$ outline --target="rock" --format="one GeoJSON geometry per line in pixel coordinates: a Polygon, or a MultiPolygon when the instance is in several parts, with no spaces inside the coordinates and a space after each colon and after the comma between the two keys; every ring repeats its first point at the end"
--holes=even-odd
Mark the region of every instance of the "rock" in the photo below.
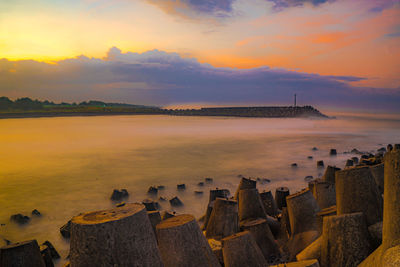
{"type": "Polygon", "coordinates": [[[113,194],[112,192],[111,200],[115,201],[119,201],[121,200],[129,197],[129,194],[127,190],[126,189],[122,189],[120,190],[114,189],[113,194]]]}
{"type": "Polygon", "coordinates": [[[144,205],[136,203],[131,203],[119,208],[85,213],[81,215],[73,217],[71,222],[70,262],[72,267],[103,266],[163,266],[157,245],[157,241],[144,205]]]}
{"type": "Polygon", "coordinates": [[[147,211],[147,214],[149,218],[151,224],[155,234],[156,234],[156,225],[161,222],[161,216],[159,211],[147,211]]]}
{"type": "Polygon", "coordinates": [[[324,167],[324,161],[322,160],[318,161],[317,162],[317,167],[320,168],[324,167]]]}
{"type": "Polygon", "coordinates": [[[358,149],[354,148],[351,150],[351,153],[356,154],[360,154],[361,153],[358,149]]]}
{"type": "Polygon", "coordinates": [[[264,209],[264,207],[257,189],[253,188],[254,189],[244,189],[239,191],[238,200],[239,198],[239,207],[238,211],[239,217],[239,221],[240,223],[244,221],[249,219],[262,218],[266,218],[266,213],[264,209]]]}
{"type": "Polygon", "coordinates": [[[221,189],[215,188],[217,189],[210,190],[209,201],[209,203],[213,201],[217,198],[228,198],[230,195],[230,191],[227,189],[221,189]]]}
{"type": "Polygon", "coordinates": [[[358,157],[352,157],[351,160],[352,160],[354,164],[358,164],[359,160],[358,157]]]}
{"type": "Polygon", "coordinates": [[[119,202],[121,203],[117,203],[116,206],[117,207],[121,207],[126,205],[126,203],[124,202],[119,202]]]}
{"type": "Polygon", "coordinates": [[[42,257],[39,246],[36,240],[27,241],[16,243],[11,244],[0,248],[0,266],[5,267],[46,267],[46,266],[42,257]]]}
{"type": "Polygon", "coordinates": [[[206,178],[205,177],[205,182],[208,183],[212,183],[213,182],[213,178],[208,178],[210,177],[206,178]]]}
{"type": "Polygon", "coordinates": [[[379,222],[378,222],[368,227],[368,230],[371,236],[373,243],[375,246],[376,249],[380,244],[381,246],[382,240],[382,235],[383,221],[379,222]]]}
{"type": "Polygon", "coordinates": [[[183,204],[180,199],[176,196],[175,197],[169,200],[171,206],[182,206],[183,204]]]}
{"type": "Polygon", "coordinates": [[[239,191],[243,189],[249,189],[256,188],[256,181],[249,178],[242,177],[241,180],[235,193],[234,199],[238,200],[239,191]]]}
{"type": "Polygon", "coordinates": [[[197,195],[203,195],[203,191],[195,191],[193,192],[197,195]]]}
{"type": "Polygon", "coordinates": [[[377,151],[380,152],[386,152],[386,148],[384,147],[379,148],[377,151]]]}
{"type": "Polygon", "coordinates": [[[322,236],[321,236],[308,246],[302,251],[298,254],[296,256],[297,261],[301,261],[305,260],[316,259],[319,261],[321,260],[321,254],[322,240],[322,236]]]}
{"type": "Polygon", "coordinates": [[[327,182],[332,183],[330,184],[335,184],[335,174],[336,172],[341,170],[342,169],[335,167],[337,166],[332,166],[328,165],[326,169],[322,179],[327,182]]]}
{"type": "Polygon", "coordinates": [[[313,147],[312,150],[313,151],[317,151],[319,149],[317,147],[313,147]]]}
{"type": "Polygon", "coordinates": [[[158,200],[162,202],[164,202],[168,200],[164,197],[160,196],[158,200]]]}
{"type": "Polygon", "coordinates": [[[40,251],[41,255],[46,267],[54,267],[54,264],[51,256],[50,249],[46,246],[41,245],[40,247],[40,251]]]}
{"type": "Polygon", "coordinates": [[[158,209],[159,209],[159,205],[158,202],[156,202],[150,199],[146,199],[142,201],[142,203],[146,208],[147,211],[154,211],[158,209]]]}
{"type": "Polygon", "coordinates": [[[57,251],[50,241],[47,241],[47,240],[41,244],[43,245],[41,246],[47,246],[49,248],[50,254],[52,259],[59,259],[60,257],[59,253],[57,251]]]}
{"type": "Polygon", "coordinates": [[[30,213],[34,216],[38,216],[39,217],[43,215],[36,209],[35,209],[30,213]]]}
{"type": "Polygon", "coordinates": [[[221,199],[223,198],[217,198],[215,201],[212,212],[207,225],[206,230],[206,237],[209,238],[220,239],[225,237],[236,233],[239,231],[238,208],[237,201],[233,200],[221,199]]]}
{"type": "Polygon", "coordinates": [[[337,154],[337,150],[335,149],[330,149],[330,156],[336,156],[337,154]]]}
{"type": "Polygon", "coordinates": [[[11,215],[10,220],[11,221],[21,225],[28,223],[30,220],[31,219],[27,216],[25,216],[21,214],[13,214],[15,215],[11,215]]]}
{"type": "Polygon", "coordinates": [[[307,260],[295,262],[283,263],[285,264],[272,265],[269,267],[320,267],[319,263],[317,259],[310,259],[312,260],[307,260]]]}
{"type": "Polygon", "coordinates": [[[368,256],[371,250],[371,245],[369,239],[369,235],[364,215],[361,212],[355,213],[333,216],[324,217],[321,252],[321,265],[326,267],[341,266],[357,266],[364,259],[368,256]]]}
{"type": "Polygon", "coordinates": [[[154,187],[155,186],[150,186],[147,192],[149,194],[156,195],[158,192],[158,188],[154,187]]]}
{"type": "Polygon", "coordinates": [[[245,231],[249,231],[253,237],[268,263],[272,263],[273,262],[280,257],[280,251],[269,226],[266,219],[260,219],[248,220],[242,224],[242,229],[245,231]]]}
{"type": "Polygon", "coordinates": [[[382,220],[382,197],[379,192],[369,167],[356,167],[347,169],[336,172],[336,191],[337,213],[339,215],[357,212],[362,212],[365,214],[367,221],[367,225],[371,225],[382,220]]]}
{"type": "Polygon", "coordinates": [[[298,167],[297,163],[293,163],[292,162],[291,167],[294,168],[298,167]]]}
{"type": "Polygon", "coordinates": [[[160,190],[164,190],[165,188],[165,186],[164,185],[161,185],[157,186],[157,189],[160,190]]]}
{"type": "Polygon", "coordinates": [[[176,212],[174,211],[164,211],[162,214],[162,220],[164,220],[168,219],[172,217],[175,217],[176,216],[176,212]]]}
{"type": "Polygon", "coordinates": [[[175,267],[200,266],[219,267],[220,265],[207,240],[201,231],[194,217],[191,215],[184,214],[186,215],[180,215],[163,221],[157,225],[156,229],[159,247],[163,263],[165,267],[175,267]]]}
{"type": "Polygon", "coordinates": [[[345,167],[352,167],[354,164],[353,160],[349,159],[346,161],[345,167]]]}
{"type": "Polygon", "coordinates": [[[70,220],[60,228],[60,232],[63,237],[66,238],[70,238],[71,222],[71,220],[70,220]]]}
{"type": "Polygon", "coordinates": [[[225,267],[264,267],[268,265],[260,249],[257,244],[252,235],[249,231],[244,231],[222,239],[223,255],[225,267]]]}
{"type": "Polygon", "coordinates": [[[287,197],[290,193],[288,188],[286,187],[277,187],[275,193],[275,200],[279,209],[282,209],[282,207],[286,207],[287,206],[286,201],[286,195],[287,197]]]}
{"type": "Polygon", "coordinates": [[[260,193],[260,195],[263,205],[264,205],[264,209],[267,214],[271,216],[275,216],[279,214],[278,208],[275,199],[274,199],[271,191],[267,191],[269,192],[264,192],[260,193]]]}
{"type": "Polygon", "coordinates": [[[391,144],[388,144],[387,146],[387,150],[388,152],[392,151],[393,147],[391,144]]]}
{"type": "Polygon", "coordinates": [[[311,160],[312,158],[313,160],[313,156],[308,156],[307,158],[311,160]]]}
{"type": "Polygon", "coordinates": [[[184,184],[178,184],[177,187],[178,190],[185,190],[186,189],[186,185],[184,184]]]}
{"type": "Polygon", "coordinates": [[[271,181],[271,180],[266,178],[262,178],[262,183],[270,183],[271,181]]]}
{"type": "Polygon", "coordinates": [[[200,186],[204,186],[204,182],[200,182],[196,185],[200,186]]]}

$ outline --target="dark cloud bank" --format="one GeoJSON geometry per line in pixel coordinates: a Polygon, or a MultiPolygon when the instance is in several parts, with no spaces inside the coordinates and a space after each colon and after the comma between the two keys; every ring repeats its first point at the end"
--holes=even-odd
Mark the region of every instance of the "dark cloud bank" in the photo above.
{"type": "Polygon", "coordinates": [[[140,54],[134,53],[122,53],[118,48],[112,48],[104,59],[81,57],[59,61],[54,64],[32,61],[11,61],[4,59],[0,60],[0,95],[15,97],[26,96],[57,101],[81,101],[92,99],[141,104],[163,105],[193,103],[203,103],[225,105],[262,105],[291,104],[294,92],[298,95],[299,103],[303,105],[309,104],[320,108],[329,107],[338,107],[373,110],[392,111],[400,111],[400,90],[352,87],[348,82],[363,80],[363,78],[342,76],[325,76],[265,67],[250,69],[215,68],[207,64],[201,64],[195,59],[182,58],[177,54],[154,50],[140,54]]]}

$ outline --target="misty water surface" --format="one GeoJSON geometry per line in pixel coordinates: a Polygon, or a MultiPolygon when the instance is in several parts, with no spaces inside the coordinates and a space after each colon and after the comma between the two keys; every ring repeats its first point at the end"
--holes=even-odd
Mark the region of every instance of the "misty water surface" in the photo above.
{"type": "MultiPolygon", "coordinates": [[[[130,194],[129,202],[138,202],[149,197],[145,194],[150,185],[165,185],[166,189],[158,194],[170,198],[176,195],[184,202],[184,207],[174,210],[200,216],[204,213],[208,199],[208,190],[213,187],[228,188],[233,193],[239,181],[238,175],[267,178],[272,182],[258,185],[259,190],[273,190],[279,186],[288,186],[292,193],[308,185],[303,178],[308,175],[319,177],[324,171],[316,169],[316,161],[322,159],[327,164],[343,167],[345,160],[354,155],[341,153],[355,148],[371,151],[389,143],[400,143],[400,120],[396,117],[339,117],[335,120],[197,117],[149,116],[109,116],[105,117],[83,117],[6,119],[0,120],[0,222],[0,235],[14,242],[36,238],[40,243],[47,239],[53,242],[64,258],[68,253],[68,243],[64,241],[59,232],[59,227],[79,212],[111,208],[114,204],[109,199],[114,188],[126,188],[130,194]],[[17,213],[29,215],[33,209],[37,209],[44,215],[40,218],[33,218],[29,224],[21,227],[9,222],[10,215],[17,213]],[[202,188],[196,185],[206,177],[213,177],[215,182],[202,188]],[[187,190],[180,193],[176,190],[176,183],[186,183],[187,190]],[[329,148],[336,148],[339,153],[337,157],[329,157],[329,148]],[[194,190],[204,190],[204,196],[195,195],[194,190]],[[297,170],[290,167],[294,161],[298,164],[297,170]],[[315,152],[310,149],[315,146],[319,148],[315,152]],[[306,156],[314,156],[312,161],[306,156]]],[[[162,209],[171,209],[168,203],[160,202],[162,209]]]]}

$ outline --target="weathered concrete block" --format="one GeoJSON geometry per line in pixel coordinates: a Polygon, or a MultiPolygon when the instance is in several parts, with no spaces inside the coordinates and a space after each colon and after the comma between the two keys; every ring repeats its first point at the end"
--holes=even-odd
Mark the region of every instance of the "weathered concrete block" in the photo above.
{"type": "Polygon", "coordinates": [[[16,243],[11,244],[0,248],[0,266],[3,267],[46,267],[45,263],[42,257],[39,246],[36,240],[27,241],[16,243]]]}
{"type": "Polygon", "coordinates": [[[229,236],[238,232],[239,228],[238,208],[237,201],[219,198],[218,197],[215,201],[213,209],[209,220],[206,229],[206,237],[209,238],[220,239],[229,236]]]}

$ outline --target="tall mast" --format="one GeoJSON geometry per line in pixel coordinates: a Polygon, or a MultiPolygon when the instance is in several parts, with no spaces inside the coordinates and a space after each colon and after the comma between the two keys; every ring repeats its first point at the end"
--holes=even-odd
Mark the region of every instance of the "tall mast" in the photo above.
{"type": "Polygon", "coordinates": [[[297,97],[295,93],[294,95],[294,107],[296,107],[297,103],[297,98],[296,100],[297,97]]]}

